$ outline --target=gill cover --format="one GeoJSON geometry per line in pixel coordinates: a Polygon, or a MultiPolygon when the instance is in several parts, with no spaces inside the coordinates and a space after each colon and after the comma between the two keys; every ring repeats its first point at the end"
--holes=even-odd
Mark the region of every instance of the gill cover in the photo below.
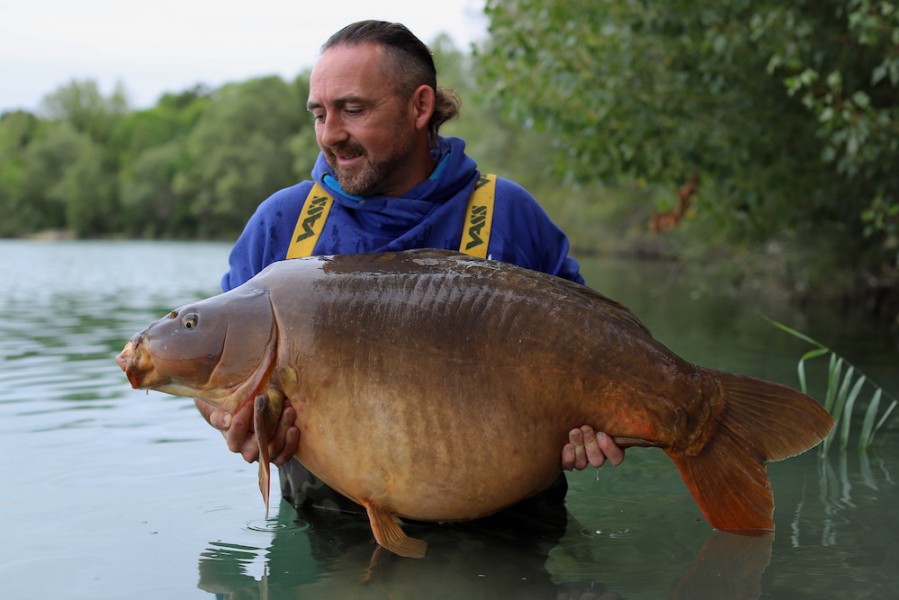
{"type": "Polygon", "coordinates": [[[263,290],[245,285],[214,297],[179,308],[149,326],[140,336],[152,360],[158,383],[153,388],[170,393],[193,395],[201,391],[215,391],[224,394],[251,379],[261,369],[265,368],[275,337],[275,322],[268,294],[263,290]]]}

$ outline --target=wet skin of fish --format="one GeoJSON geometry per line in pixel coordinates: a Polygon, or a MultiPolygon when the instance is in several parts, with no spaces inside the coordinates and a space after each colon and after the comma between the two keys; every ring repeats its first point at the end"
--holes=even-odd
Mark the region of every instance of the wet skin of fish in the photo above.
{"type": "Polygon", "coordinates": [[[585,286],[511,265],[444,251],[421,250],[396,253],[304,258],[278,262],[234,290],[179,308],[134,336],[117,358],[133,387],[197,398],[230,411],[247,402],[255,402],[255,429],[260,445],[260,484],[268,504],[268,442],[286,401],[296,409],[300,440],[297,458],[325,483],[366,508],[377,543],[402,556],[423,557],[426,543],[406,536],[397,522],[402,518],[429,521],[469,520],[491,514],[544,490],[560,472],[559,450],[572,427],[585,423],[614,437],[619,445],[661,447],[674,462],[706,518],[717,529],[740,532],[773,530],[773,501],[764,462],[792,457],[816,445],[831,430],[833,420],[815,400],[790,388],[744,376],[705,369],[681,359],[656,340],[628,309],[585,286]]]}

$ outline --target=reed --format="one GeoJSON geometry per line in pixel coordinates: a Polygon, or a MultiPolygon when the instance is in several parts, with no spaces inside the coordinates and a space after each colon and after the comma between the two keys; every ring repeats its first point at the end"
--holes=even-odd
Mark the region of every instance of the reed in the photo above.
{"type": "Polygon", "coordinates": [[[853,418],[859,411],[855,410],[856,403],[863,392],[871,394],[860,425],[855,426],[858,430],[858,447],[860,451],[865,451],[873,445],[876,434],[892,413],[899,401],[885,391],[846,359],[820,342],[788,326],[765,317],[769,322],[780,330],[808,343],[813,347],[800,358],[797,368],[801,392],[809,394],[806,372],[806,364],[812,360],[829,357],[826,378],[827,385],[823,405],[836,420],[836,425],[821,445],[820,452],[826,454],[836,439],[841,450],[846,450],[853,428],[853,422],[858,423],[858,418],[853,418]],[[881,404],[884,399],[890,402],[882,411],[881,404]]]}

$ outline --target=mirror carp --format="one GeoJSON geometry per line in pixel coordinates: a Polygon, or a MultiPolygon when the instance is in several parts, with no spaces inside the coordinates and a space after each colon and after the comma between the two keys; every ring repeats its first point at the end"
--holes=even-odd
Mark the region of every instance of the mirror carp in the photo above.
{"type": "Polygon", "coordinates": [[[376,543],[400,556],[424,557],[427,543],[404,534],[399,519],[442,522],[474,519],[495,513],[545,489],[560,474],[560,451],[571,428],[585,424],[611,435],[620,446],[659,447],[671,458],[707,520],[715,529],[744,533],[774,530],[774,503],[764,463],[794,456],[818,444],[833,427],[833,419],[816,400],[791,388],[741,375],[704,368],[684,360],[657,341],[630,310],[590,288],[516,266],[445,251],[419,250],[394,253],[312,257],[275,262],[239,288],[174,310],[133,337],[116,359],[133,387],[195,398],[230,411],[247,402],[254,402],[254,428],[260,447],[260,487],[268,509],[269,466],[267,446],[286,401],[296,409],[300,444],[295,458],[328,485],[366,508],[376,543]]]}

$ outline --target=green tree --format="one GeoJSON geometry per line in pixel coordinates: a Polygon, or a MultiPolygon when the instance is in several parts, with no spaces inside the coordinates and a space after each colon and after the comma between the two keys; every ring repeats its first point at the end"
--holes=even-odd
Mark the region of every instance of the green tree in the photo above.
{"type": "Polygon", "coordinates": [[[299,98],[296,86],[291,86],[278,77],[272,76],[224,86],[213,93],[199,120],[188,136],[187,145],[188,167],[177,178],[175,191],[191,199],[191,209],[199,223],[198,232],[202,235],[230,235],[239,230],[261,200],[274,191],[296,181],[290,142],[304,127],[311,127],[311,121],[306,118],[305,97],[299,98]]]}
{"type": "Polygon", "coordinates": [[[52,229],[67,229],[67,190],[71,189],[72,179],[67,177],[69,169],[78,162],[80,155],[93,153],[92,146],[94,142],[85,134],[79,132],[67,121],[55,122],[44,122],[38,127],[34,138],[22,152],[22,170],[20,194],[14,208],[20,227],[20,233],[52,229]]]}
{"type": "Polygon", "coordinates": [[[182,237],[195,234],[197,222],[192,216],[189,199],[176,190],[175,180],[188,168],[186,140],[209,102],[209,89],[198,86],[178,94],[164,94],[156,106],[149,109],[130,113],[119,122],[110,142],[111,150],[118,158],[118,189],[122,212],[119,233],[143,237],[182,237]]]}
{"type": "Polygon", "coordinates": [[[181,237],[194,234],[197,224],[188,201],[176,191],[175,181],[184,165],[184,144],[176,140],[146,149],[130,164],[127,173],[120,178],[120,198],[123,214],[123,232],[142,237],[181,237]]]}
{"type": "Polygon", "coordinates": [[[117,194],[114,175],[107,167],[105,161],[105,147],[86,137],[81,141],[77,156],[64,167],[60,178],[50,190],[51,196],[65,205],[65,220],[67,228],[77,236],[82,238],[93,237],[117,230],[119,224],[117,194]]]}
{"type": "Polygon", "coordinates": [[[696,227],[705,240],[715,236],[732,244],[764,244],[775,240],[790,250],[779,257],[800,264],[812,253],[828,255],[818,271],[802,270],[813,285],[833,281],[835,269],[847,287],[895,272],[897,224],[899,101],[899,14],[895,3],[842,0],[782,2],[750,0],[579,0],[575,1],[487,0],[491,39],[480,55],[484,82],[508,112],[525,125],[543,130],[550,140],[556,171],[580,182],[614,182],[624,177],[678,185],[695,172],[703,179],[696,227]]]}
{"type": "Polygon", "coordinates": [[[191,129],[195,126],[208,102],[210,91],[204,87],[198,86],[178,94],[164,94],[154,107],[144,110],[130,112],[120,119],[110,137],[109,144],[111,153],[118,157],[118,162],[122,170],[127,170],[128,166],[137,159],[141,152],[154,147],[167,144],[174,140],[185,140],[191,129]]]}
{"type": "Polygon", "coordinates": [[[125,115],[129,109],[125,90],[122,85],[118,85],[109,97],[103,96],[94,80],[73,80],[43,98],[39,111],[48,120],[66,120],[78,131],[85,133],[98,143],[105,143],[110,137],[119,119],[125,115]]]}
{"type": "Polygon", "coordinates": [[[65,228],[82,237],[107,233],[116,226],[117,196],[115,185],[116,156],[109,152],[109,141],[116,126],[128,109],[123,88],[119,86],[108,99],[101,95],[95,81],[72,81],[43,98],[40,111],[44,118],[33,140],[23,151],[22,187],[18,200],[21,227],[25,232],[51,228],[65,228]]]}
{"type": "Polygon", "coordinates": [[[22,111],[0,114],[0,216],[0,236],[8,236],[17,233],[23,226],[20,214],[24,172],[23,153],[30,143],[40,123],[35,115],[22,111]]]}
{"type": "Polygon", "coordinates": [[[839,180],[850,184],[849,196],[839,199],[861,209],[861,217],[868,235],[885,233],[894,240],[899,236],[899,176],[895,167],[899,158],[899,3],[875,0],[845,0],[841,2],[787,4],[770,7],[753,15],[749,28],[761,54],[767,58],[767,72],[784,84],[788,95],[800,103],[817,121],[816,136],[823,145],[822,160],[836,169],[839,180]]]}

